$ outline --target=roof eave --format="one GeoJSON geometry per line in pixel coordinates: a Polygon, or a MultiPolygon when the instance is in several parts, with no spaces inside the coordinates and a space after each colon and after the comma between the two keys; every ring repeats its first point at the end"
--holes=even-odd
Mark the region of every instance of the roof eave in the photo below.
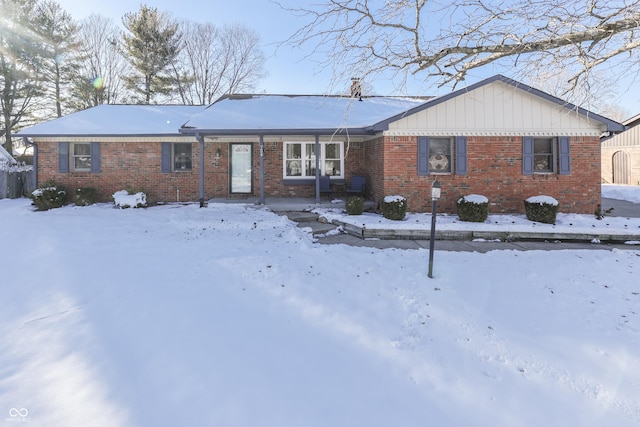
{"type": "Polygon", "coordinates": [[[15,137],[38,138],[58,138],[56,139],[65,138],[122,138],[143,137],[148,138],[159,137],[157,138],[166,137],[174,137],[185,136],[180,133],[161,133],[163,134],[152,133],[136,134],[138,133],[116,134],[76,134],[39,134],[19,133],[14,134],[15,137]]]}
{"type": "Polygon", "coordinates": [[[276,136],[281,135],[285,136],[292,135],[350,135],[354,136],[359,135],[370,135],[373,133],[371,127],[360,127],[356,128],[309,128],[299,129],[295,128],[275,129],[211,129],[189,128],[183,128],[179,130],[180,134],[185,135],[221,136],[276,136]]]}

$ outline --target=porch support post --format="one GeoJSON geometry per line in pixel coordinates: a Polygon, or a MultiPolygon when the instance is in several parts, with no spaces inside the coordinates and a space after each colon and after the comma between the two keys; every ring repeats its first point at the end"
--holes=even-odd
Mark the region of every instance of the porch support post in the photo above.
{"type": "Polygon", "coordinates": [[[319,136],[317,133],[315,136],[315,195],[315,203],[320,203],[320,179],[319,181],[320,175],[320,147],[319,136]]]}
{"type": "Polygon", "coordinates": [[[194,135],[199,143],[199,155],[200,159],[199,176],[199,196],[200,208],[203,208],[205,206],[204,197],[204,168],[205,164],[204,157],[204,137],[197,133],[194,135]]]}
{"type": "Polygon", "coordinates": [[[265,205],[264,182],[264,136],[260,134],[259,139],[259,166],[260,172],[259,170],[260,178],[260,194],[259,205],[265,205]]]}

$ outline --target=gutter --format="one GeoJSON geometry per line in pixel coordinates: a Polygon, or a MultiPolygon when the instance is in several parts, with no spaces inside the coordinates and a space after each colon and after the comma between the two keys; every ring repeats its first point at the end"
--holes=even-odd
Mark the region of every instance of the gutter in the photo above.
{"type": "Polygon", "coordinates": [[[25,145],[34,147],[33,148],[33,169],[34,187],[38,189],[38,147],[36,143],[29,140],[29,138],[23,135],[22,139],[25,144],[25,145]]]}

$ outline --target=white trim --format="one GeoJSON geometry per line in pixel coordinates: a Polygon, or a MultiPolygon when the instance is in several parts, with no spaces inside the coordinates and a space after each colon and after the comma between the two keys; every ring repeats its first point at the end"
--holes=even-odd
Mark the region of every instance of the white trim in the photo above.
{"type": "Polygon", "coordinates": [[[69,172],[90,172],[92,165],[91,146],[91,142],[74,142],[69,144],[69,172]],[[89,157],[89,166],[86,168],[77,168],[75,163],[76,158],[80,158],[83,157],[89,157]],[[75,147],[79,145],[85,145],[89,146],[89,154],[85,155],[75,154],[75,147]]]}
{"type": "Polygon", "coordinates": [[[524,135],[528,136],[553,137],[560,135],[572,137],[587,136],[593,136],[600,137],[601,133],[597,131],[587,131],[577,132],[574,130],[533,130],[505,131],[487,131],[471,130],[459,131],[432,129],[417,130],[404,130],[384,131],[383,136],[424,136],[447,137],[451,136],[452,134],[468,136],[511,136],[520,137],[524,135]]]}
{"type": "MultiPolygon", "coordinates": [[[[315,175],[305,175],[305,161],[310,160],[315,162],[315,157],[308,159],[306,157],[306,146],[311,145],[315,145],[315,141],[303,140],[285,140],[282,144],[282,157],[283,161],[282,174],[284,180],[314,179],[315,175]],[[301,169],[301,175],[297,175],[293,176],[287,175],[287,146],[291,144],[301,144],[301,159],[289,159],[292,161],[299,160],[301,169]]],[[[333,178],[342,179],[344,178],[344,166],[345,162],[344,141],[340,140],[329,140],[325,141],[319,141],[320,149],[320,158],[319,160],[320,174],[325,175],[326,147],[329,144],[338,144],[340,147],[340,173],[336,175],[328,175],[333,178]]]]}

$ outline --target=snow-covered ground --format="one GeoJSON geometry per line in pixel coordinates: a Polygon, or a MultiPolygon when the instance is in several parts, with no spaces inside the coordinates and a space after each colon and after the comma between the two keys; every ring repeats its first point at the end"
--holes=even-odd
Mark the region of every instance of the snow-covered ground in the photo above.
{"type": "MultiPolygon", "coordinates": [[[[628,235],[633,237],[624,243],[631,244],[640,244],[637,238],[640,234],[640,217],[620,217],[605,213],[604,217],[599,219],[595,215],[585,215],[571,214],[558,212],[555,224],[534,223],[528,220],[524,214],[515,215],[495,214],[490,213],[486,221],[480,223],[460,221],[457,215],[437,214],[437,229],[443,231],[488,231],[559,233],[595,234],[593,233],[628,235]]],[[[389,220],[378,214],[370,213],[354,216],[346,215],[343,208],[320,208],[313,210],[329,222],[336,220],[362,228],[377,229],[431,230],[431,213],[408,213],[403,221],[389,220]]],[[[602,185],[602,197],[636,202],[640,203],[640,187],[636,186],[610,185],[602,185]]]]}
{"type": "Polygon", "coordinates": [[[640,254],[636,245],[624,250],[437,252],[433,279],[427,278],[427,251],[369,248],[314,244],[310,235],[285,218],[255,206],[212,204],[202,210],[196,205],[170,205],[141,209],[116,209],[106,204],[34,212],[27,199],[0,200],[3,270],[0,279],[0,425],[61,426],[449,426],[638,426],[640,422],[640,254]]]}

